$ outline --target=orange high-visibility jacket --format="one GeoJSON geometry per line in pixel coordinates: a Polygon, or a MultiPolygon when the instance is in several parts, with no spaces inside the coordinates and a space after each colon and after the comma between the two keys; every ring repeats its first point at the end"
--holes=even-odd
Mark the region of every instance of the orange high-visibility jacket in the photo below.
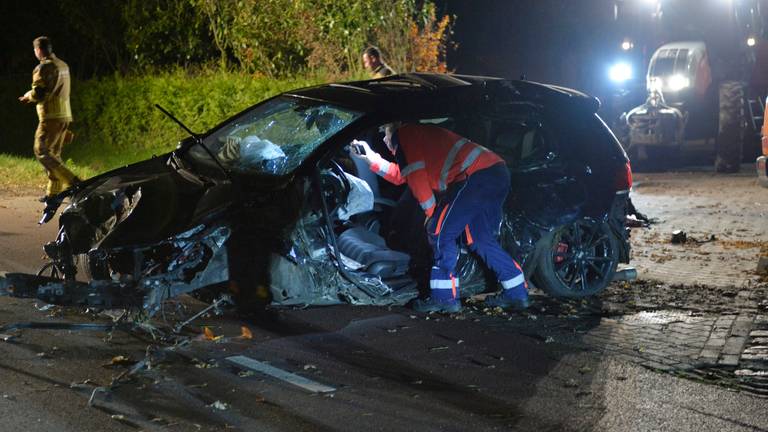
{"type": "Polygon", "coordinates": [[[371,165],[372,170],[394,184],[402,184],[406,182],[428,217],[432,216],[437,204],[433,191],[444,192],[452,182],[463,180],[475,172],[504,161],[502,158],[484,147],[443,128],[431,125],[410,124],[397,129],[394,139],[397,143],[399,150],[403,152],[408,165],[403,168],[396,164],[379,157],[371,165]]]}

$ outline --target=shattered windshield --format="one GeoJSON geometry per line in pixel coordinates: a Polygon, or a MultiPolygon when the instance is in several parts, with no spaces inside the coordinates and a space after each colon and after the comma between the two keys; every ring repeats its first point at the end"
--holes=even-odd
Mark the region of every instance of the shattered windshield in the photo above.
{"type": "MultiPolygon", "coordinates": [[[[337,106],[285,97],[279,97],[260,105],[236,118],[204,139],[204,143],[227,169],[244,173],[279,175],[287,174],[296,168],[322,143],[360,117],[361,113],[346,109],[337,106]]],[[[201,162],[214,163],[203,148],[198,146],[190,149],[191,156],[201,162]]]]}

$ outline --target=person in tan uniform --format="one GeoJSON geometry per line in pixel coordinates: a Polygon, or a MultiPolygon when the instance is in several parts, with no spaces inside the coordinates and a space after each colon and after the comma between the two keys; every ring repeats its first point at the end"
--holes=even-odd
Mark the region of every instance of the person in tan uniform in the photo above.
{"type": "Polygon", "coordinates": [[[368,70],[373,79],[384,77],[395,74],[394,70],[385,63],[382,59],[380,50],[374,46],[370,46],[365,49],[362,55],[362,58],[365,69],[368,70]]]}
{"type": "Polygon", "coordinates": [[[22,103],[35,104],[39,121],[34,140],[34,153],[37,159],[47,171],[48,181],[45,200],[67,189],[79,180],[72,172],[63,165],[61,158],[62,147],[72,141],[73,135],[69,128],[73,119],[70,104],[70,74],[68,65],[53,54],[52,45],[49,38],[42,36],[33,41],[34,54],[41,63],[34,69],[32,77],[32,89],[19,98],[22,103]]]}

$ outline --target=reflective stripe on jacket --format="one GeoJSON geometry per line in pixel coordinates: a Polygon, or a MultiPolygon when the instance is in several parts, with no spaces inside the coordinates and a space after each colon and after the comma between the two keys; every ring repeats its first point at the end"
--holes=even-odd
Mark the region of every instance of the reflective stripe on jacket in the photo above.
{"type": "Polygon", "coordinates": [[[40,64],[34,69],[33,74],[32,89],[25,94],[30,100],[37,103],[36,107],[39,120],[50,119],[58,119],[72,121],[72,116],[70,104],[70,74],[68,65],[53,54],[41,60],[40,64]]]}
{"type": "Polygon", "coordinates": [[[503,159],[491,151],[446,129],[431,125],[409,124],[398,129],[393,139],[397,144],[398,150],[403,152],[407,165],[402,168],[397,164],[382,159],[372,164],[371,169],[394,184],[401,184],[406,182],[428,217],[434,212],[437,203],[433,191],[441,192],[446,190],[450,184],[464,179],[475,172],[504,161],[503,159]]]}

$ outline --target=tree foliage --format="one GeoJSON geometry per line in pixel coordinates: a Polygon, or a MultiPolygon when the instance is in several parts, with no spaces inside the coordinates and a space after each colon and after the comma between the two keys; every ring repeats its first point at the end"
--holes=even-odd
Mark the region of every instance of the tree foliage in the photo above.
{"type": "Polygon", "coordinates": [[[194,3],[189,0],[128,0],[123,2],[122,15],[125,25],[124,43],[133,63],[143,66],[163,66],[171,64],[185,66],[204,63],[210,60],[215,54],[215,46],[209,35],[208,20],[196,10],[194,3]]]}
{"type": "Polygon", "coordinates": [[[187,59],[207,58],[203,53],[208,49],[208,58],[217,58],[222,67],[233,67],[251,73],[271,77],[292,75],[310,69],[332,75],[357,74],[363,71],[359,55],[368,44],[381,46],[390,64],[398,70],[446,71],[445,54],[450,42],[452,17],[438,17],[434,4],[429,1],[405,0],[348,0],[343,2],[329,0],[130,0],[125,8],[125,16],[133,22],[128,33],[134,58],[140,62],[158,63],[156,58],[173,59],[176,64],[182,64],[187,59]],[[166,18],[170,16],[185,16],[182,21],[166,18]],[[204,23],[208,32],[202,32],[204,23]]]}

